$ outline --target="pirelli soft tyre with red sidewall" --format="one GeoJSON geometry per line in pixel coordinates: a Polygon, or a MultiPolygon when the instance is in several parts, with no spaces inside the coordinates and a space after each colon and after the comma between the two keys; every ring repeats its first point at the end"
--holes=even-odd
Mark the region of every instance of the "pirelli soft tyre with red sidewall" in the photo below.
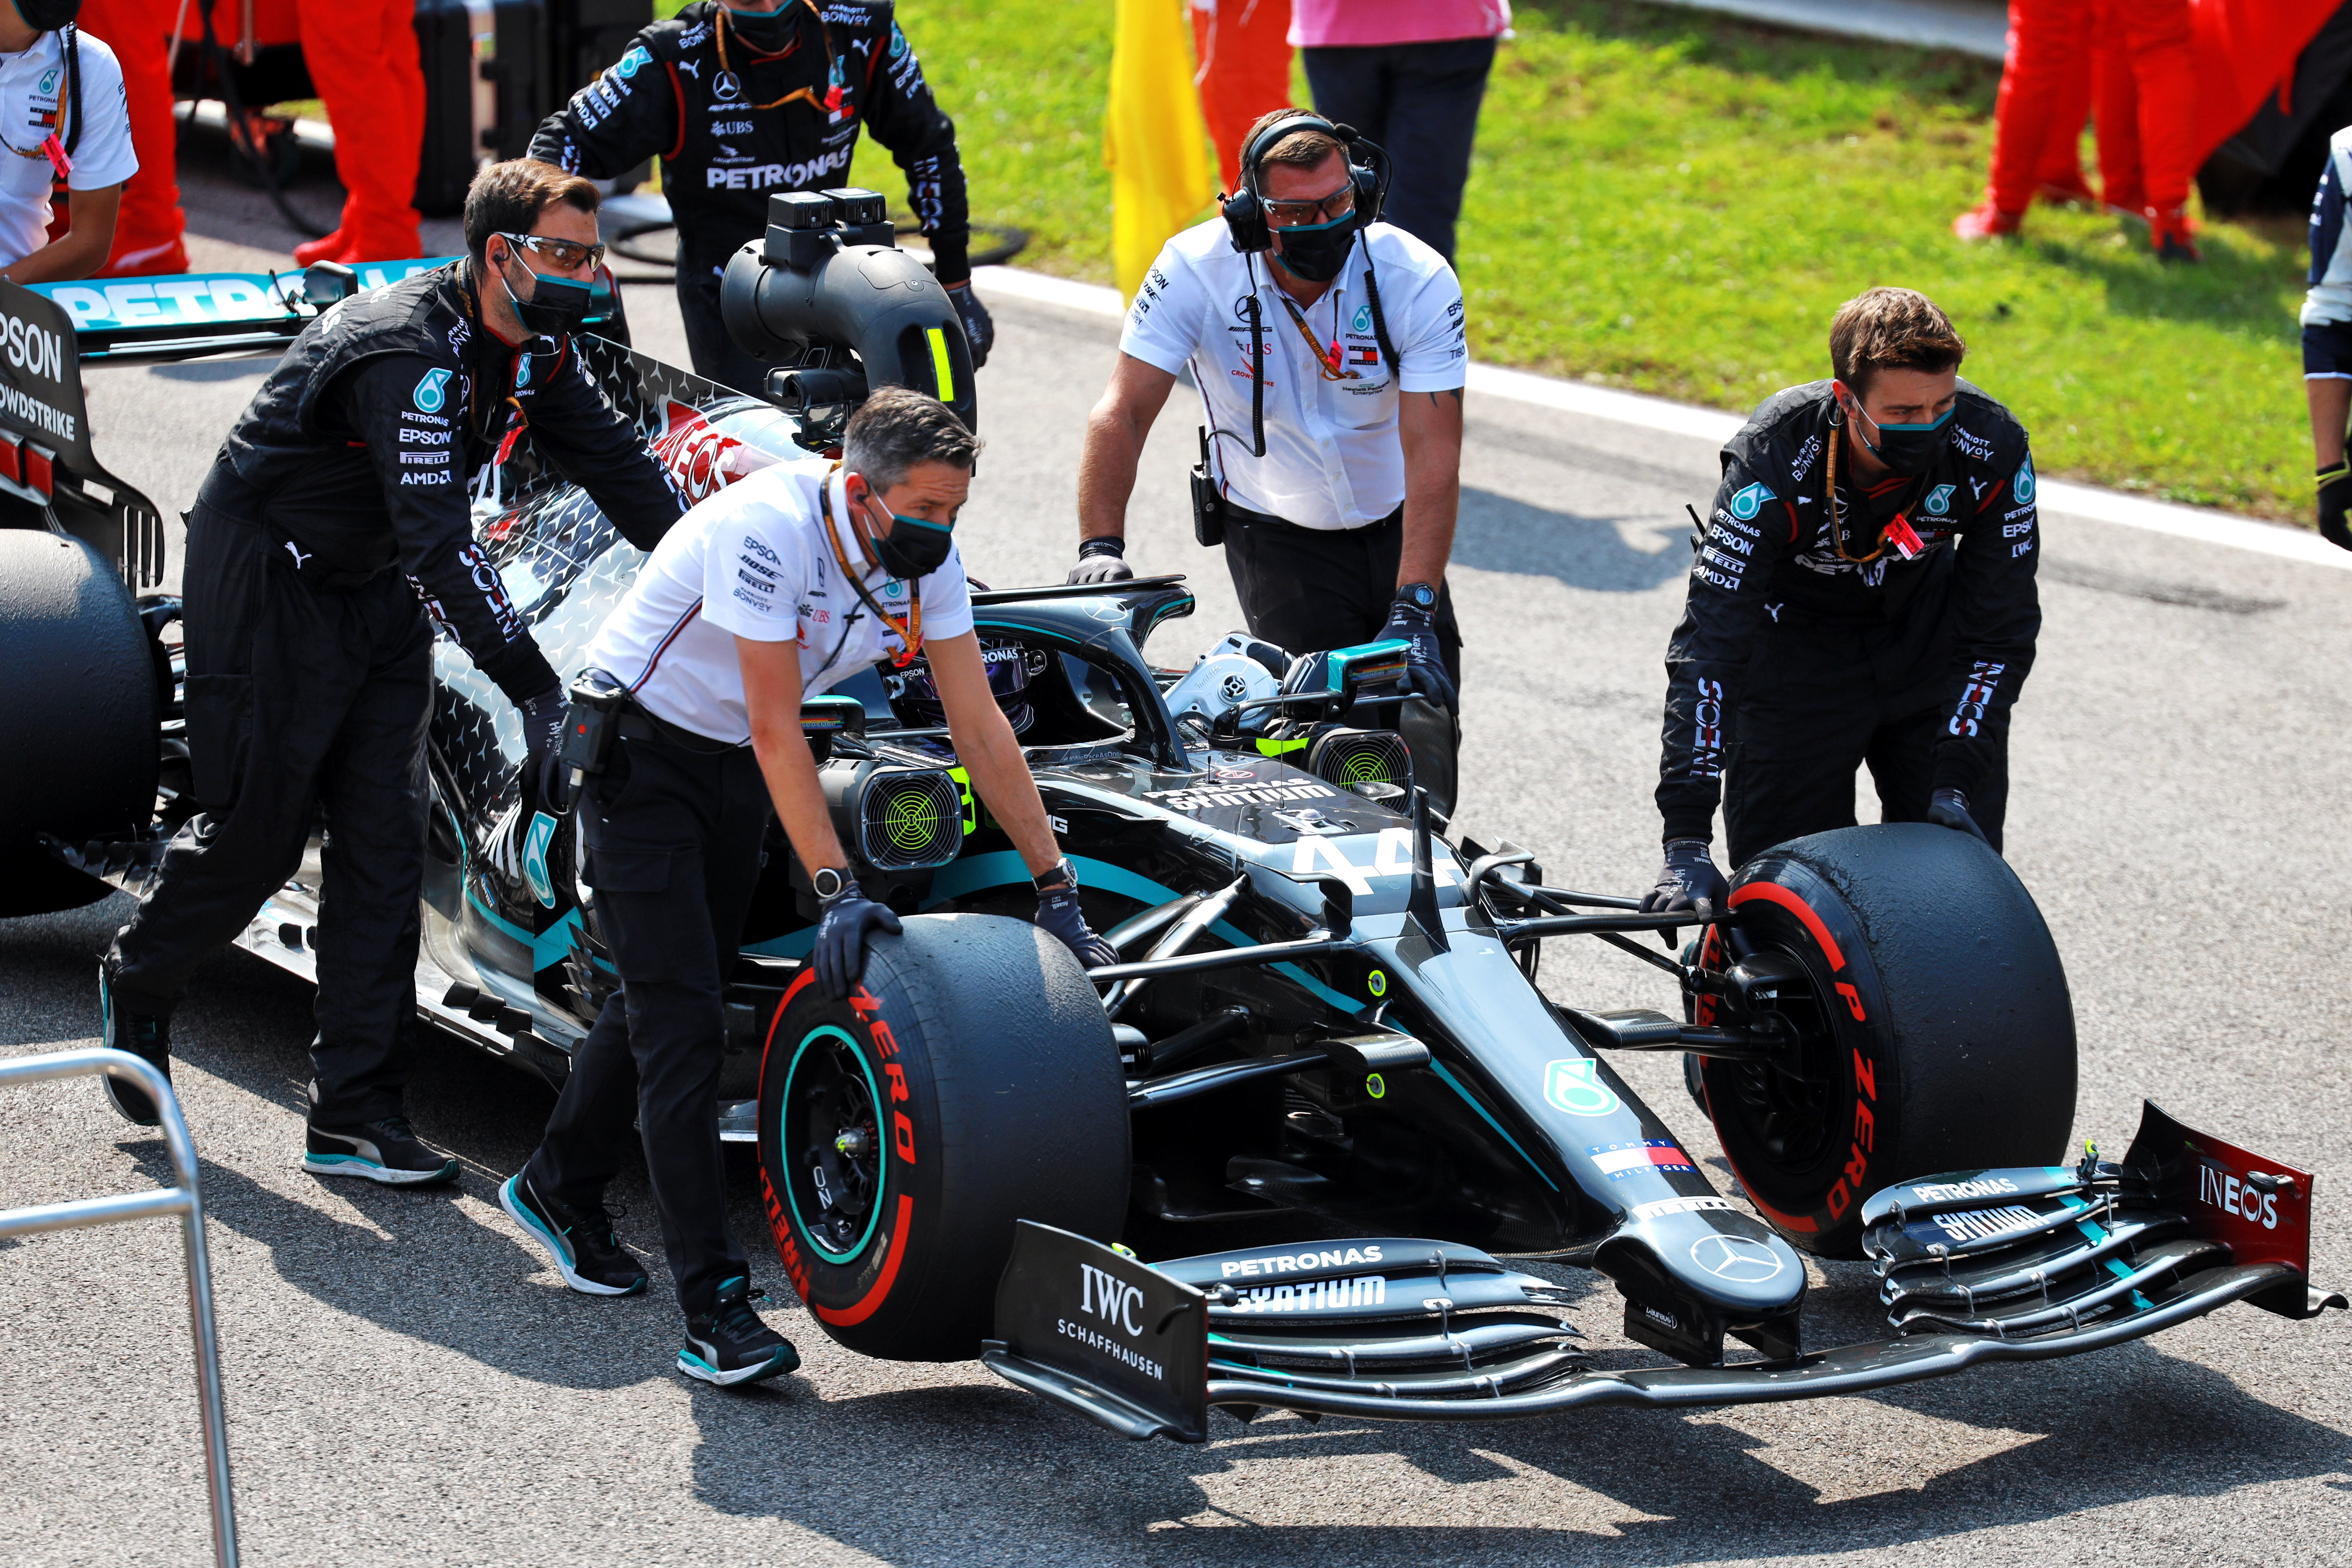
{"type": "Polygon", "coordinates": [[[1108,1019],[1084,971],[1063,944],[1024,920],[956,913],[907,918],[903,936],[873,941],[859,989],[841,1003],[823,998],[809,970],[795,980],[770,1024],[761,1068],[758,1129],[762,1199],[774,1242],[793,1286],[826,1333],[850,1349],[876,1358],[913,1361],[970,1360],[991,1332],[995,1295],[1019,1219],[1030,1219],[1110,1243],[1125,1220],[1130,1155],[1125,1080],[1108,1019]]]}
{"type": "Polygon", "coordinates": [[[1794,1246],[1827,1257],[1858,1256],[1862,1199],[1895,1182],[1953,1170],[2059,1163],[2071,1134],[2076,1095],[2076,1043],[2071,999],[2057,950],[2032,898],[2006,863],[1973,837],[1937,826],[1902,824],[1847,828],[1793,840],[1756,858],[1738,874],[1728,900],[1751,950],[1795,957],[1810,978],[1810,994],[1787,994],[1778,1006],[1801,1043],[1785,1066],[1707,1059],[1704,1068],[1708,1110],[1742,1188],[1769,1224],[1794,1246]]]}

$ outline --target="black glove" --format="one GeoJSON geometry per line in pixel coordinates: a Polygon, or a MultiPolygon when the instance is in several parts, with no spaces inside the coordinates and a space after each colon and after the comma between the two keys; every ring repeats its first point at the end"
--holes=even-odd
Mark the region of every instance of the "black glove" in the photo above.
{"type": "Polygon", "coordinates": [[[984,366],[993,342],[993,327],[991,316],[967,281],[945,286],[966,335],[974,370],[984,366]]]}
{"type": "Polygon", "coordinates": [[[568,701],[561,688],[551,688],[520,704],[526,754],[521,778],[527,789],[535,791],[538,808],[559,816],[568,804],[562,786],[561,752],[568,701]]]}
{"type": "Polygon", "coordinates": [[[1927,820],[1931,823],[1970,835],[1990,846],[1988,837],[1973,818],[1963,793],[1955,787],[1933,790],[1927,811],[1927,820]]]}
{"type": "Polygon", "coordinates": [[[1134,577],[1133,570],[1123,561],[1124,539],[1117,536],[1098,536],[1086,540],[1081,546],[1078,561],[1065,580],[1069,584],[1099,584],[1129,580],[1134,577]]]}
{"type": "Polygon", "coordinates": [[[1433,626],[1434,593],[1424,584],[1410,584],[1398,591],[1389,619],[1375,640],[1402,639],[1412,643],[1407,657],[1409,680],[1421,694],[1452,712],[1457,709],[1457,693],[1445,668],[1443,654],[1433,626]]]}
{"type": "MultiPolygon", "coordinates": [[[[1654,888],[1643,897],[1641,912],[1660,913],[1691,910],[1708,919],[1727,910],[1727,883],[1712,860],[1709,843],[1704,839],[1682,838],[1665,842],[1664,861],[1654,888]]],[[[1674,931],[1665,932],[1667,946],[1673,946],[1674,931]]]]}
{"type": "Polygon", "coordinates": [[[2340,461],[2334,468],[2318,471],[2316,477],[2317,497],[2317,525],[2323,537],[2338,547],[2352,550],[2352,526],[2347,526],[2347,512],[2352,506],[2352,463],[2340,461]]]}
{"type": "Polygon", "coordinates": [[[1120,963],[1120,956],[1108,940],[1092,931],[1083,916],[1075,874],[1066,858],[1033,882],[1038,900],[1035,923],[1067,946],[1086,969],[1120,963]]]}
{"type": "Polygon", "coordinates": [[[822,900],[818,930],[813,954],[820,993],[835,1001],[845,999],[862,976],[866,932],[877,929],[896,936],[904,930],[898,917],[886,906],[866,897],[855,879],[843,873],[841,885],[832,897],[822,900]]]}

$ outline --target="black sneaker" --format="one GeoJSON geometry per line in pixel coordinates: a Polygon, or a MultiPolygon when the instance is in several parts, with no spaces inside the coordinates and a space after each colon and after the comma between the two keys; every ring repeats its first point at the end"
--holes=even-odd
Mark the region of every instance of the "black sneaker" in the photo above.
{"type": "Polygon", "coordinates": [[[317,1174],[359,1177],[386,1184],[422,1184],[447,1181],[457,1175],[457,1161],[428,1149],[415,1137],[405,1117],[397,1114],[376,1121],[338,1127],[323,1126],[311,1120],[308,1124],[303,1169],[317,1174]]]}
{"type": "Polygon", "coordinates": [[[693,1378],[723,1386],[749,1384],[792,1372],[801,1364],[793,1344],[764,1324],[750,1303],[765,1293],[750,1290],[747,1279],[737,1277],[720,1284],[709,1311],[688,1316],[687,1343],[679,1352],[677,1369],[693,1378]]]}
{"type": "MultiPolygon", "coordinates": [[[[102,962],[100,979],[102,1016],[101,1046],[122,1050],[144,1059],[170,1077],[168,1018],[117,1008],[110,966],[102,962]]],[[[110,1100],[120,1114],[136,1126],[159,1125],[160,1114],[150,1095],[137,1087],[109,1076],[104,1080],[110,1100]]]]}
{"type": "Polygon", "coordinates": [[[604,1208],[572,1209],[539,1193],[521,1172],[500,1185],[500,1205],[531,1239],[545,1248],[566,1284],[576,1292],[605,1296],[634,1295],[646,1289],[648,1276],[632,1254],[622,1247],[604,1208]]]}

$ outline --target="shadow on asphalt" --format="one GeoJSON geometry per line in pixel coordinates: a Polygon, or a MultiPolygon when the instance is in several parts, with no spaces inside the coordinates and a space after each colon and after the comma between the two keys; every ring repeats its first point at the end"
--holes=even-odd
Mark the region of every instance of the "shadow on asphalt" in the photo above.
{"type": "MultiPolygon", "coordinates": [[[[2143,1343],[2048,1367],[2000,1369],[1885,1394],[1872,1402],[1926,1419],[1903,1422],[1909,1435],[1949,1423],[1981,1428],[2000,1451],[1937,1475],[1925,1486],[1833,1497],[1775,1464],[1775,1444],[1732,1426],[1739,1412],[1603,1411],[1533,1422],[1427,1426],[1265,1417],[1248,1426],[1215,1414],[1209,1446],[1132,1445],[1011,1389],[961,1386],[826,1402],[798,1391],[752,1401],[697,1390],[697,1495],[722,1512],[784,1520],[896,1564],[961,1568],[986,1544],[1076,1531],[1152,1563],[1452,1561],[1572,1547],[1579,1562],[1643,1564],[1849,1552],[2054,1519],[2150,1496],[2216,1497],[2242,1485],[2339,1473],[2352,1459],[2344,1434],[2268,1405],[2220,1374],[2143,1343]],[[1385,1518],[1377,1492],[1328,1500],[1348,1521],[1323,1527],[1261,1526],[1214,1505],[1207,1481],[1227,1477],[1266,1484],[1265,1465],[1357,1459],[1375,1477],[1387,1456],[1451,1486],[1562,1481],[1617,1504],[1616,1532],[1398,1523],[1385,1518]],[[953,1520],[931,1543],[877,1494],[945,1487],[953,1520]],[[819,1452],[866,1456],[831,1485],[795,1458],[819,1452]]],[[[1801,1474],[1831,1465],[1851,1478],[1856,1455],[1829,1453],[1807,1432],[1780,1454],[1801,1474]]]]}
{"type": "Polygon", "coordinates": [[[1647,524],[1645,531],[1659,540],[1657,549],[1644,550],[1629,543],[1620,524],[1635,519],[1585,515],[1543,509],[1503,496],[1465,487],[1462,491],[1452,562],[1460,567],[1524,575],[1548,575],[1574,589],[1640,594],[1684,575],[1689,568],[1690,552],[1679,542],[1692,531],[1686,524],[1647,524]]]}
{"type": "MultiPolygon", "coordinates": [[[[1014,1389],[983,1383],[839,1397],[803,1375],[750,1391],[691,1390],[698,1500],[729,1515],[783,1520],[904,1567],[961,1568],[981,1554],[1085,1542],[1145,1563],[1307,1562],[1441,1553],[1445,1561],[1572,1548],[1581,1562],[1641,1564],[1856,1551],[2054,1519],[2151,1496],[2215,1497],[2249,1484],[2338,1474],[2352,1467],[2352,1438],[2268,1404],[2220,1373],[2145,1342],[2045,1366],[1992,1368],[1871,1397],[1874,1410],[1811,1421],[1793,1412],[1601,1410],[1536,1422],[1426,1426],[1268,1416],[1247,1426],[1218,1413],[1208,1447],[1129,1444],[1014,1389]],[[1465,1496],[1453,1515],[1514,1512],[1510,1489],[1566,1484],[1614,1504],[1613,1532],[1401,1521],[1384,1513],[1375,1478],[1399,1461],[1449,1486],[1501,1489],[1465,1496]],[[1264,1527],[1213,1500],[1278,1482],[1283,1461],[1358,1460],[1369,1491],[1325,1500],[1338,1523],[1264,1527]],[[1906,1447],[1898,1470],[1939,1443],[1986,1455],[1913,1487],[1870,1490],[1869,1447],[1906,1447]]],[[[565,1292],[503,1219],[458,1202],[459,1188],[388,1189],[296,1176],[280,1192],[232,1166],[207,1160],[201,1178],[213,1223],[264,1247],[283,1279],[334,1309],[550,1387],[605,1389],[666,1379],[677,1327],[657,1249],[647,1258],[656,1300],[616,1304],[565,1292]]],[[[301,983],[234,952],[207,964],[175,1019],[187,1063],[281,1108],[285,1160],[297,1161],[310,991],[301,983]]],[[[552,1098],[543,1086],[453,1041],[422,1040],[409,1107],[422,1134],[463,1160],[462,1193],[485,1201],[535,1142],[552,1098]]],[[[43,1014],[71,1010],[126,903],[115,900],[81,912],[0,926],[13,1003],[43,1014]]],[[[1861,1265],[1833,1264],[1808,1314],[1811,1340],[1829,1344],[1880,1334],[1861,1265]]],[[[732,1218],[755,1270],[781,1292],[740,1150],[734,1152],[732,1218]]],[[[649,1251],[655,1229],[641,1168],[630,1169],[614,1194],[636,1212],[623,1232],[649,1251]]],[[[119,1146],[153,1181],[170,1178],[160,1141],[127,1136],[119,1146]]]]}

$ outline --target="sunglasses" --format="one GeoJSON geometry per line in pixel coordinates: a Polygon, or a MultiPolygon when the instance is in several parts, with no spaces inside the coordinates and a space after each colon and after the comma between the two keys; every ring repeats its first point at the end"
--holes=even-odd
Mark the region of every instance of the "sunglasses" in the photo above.
{"type": "Polygon", "coordinates": [[[592,267],[602,266],[607,248],[604,244],[590,245],[548,237],[501,232],[499,237],[508,239],[510,245],[528,249],[565,271],[575,271],[584,265],[592,267]]]}

